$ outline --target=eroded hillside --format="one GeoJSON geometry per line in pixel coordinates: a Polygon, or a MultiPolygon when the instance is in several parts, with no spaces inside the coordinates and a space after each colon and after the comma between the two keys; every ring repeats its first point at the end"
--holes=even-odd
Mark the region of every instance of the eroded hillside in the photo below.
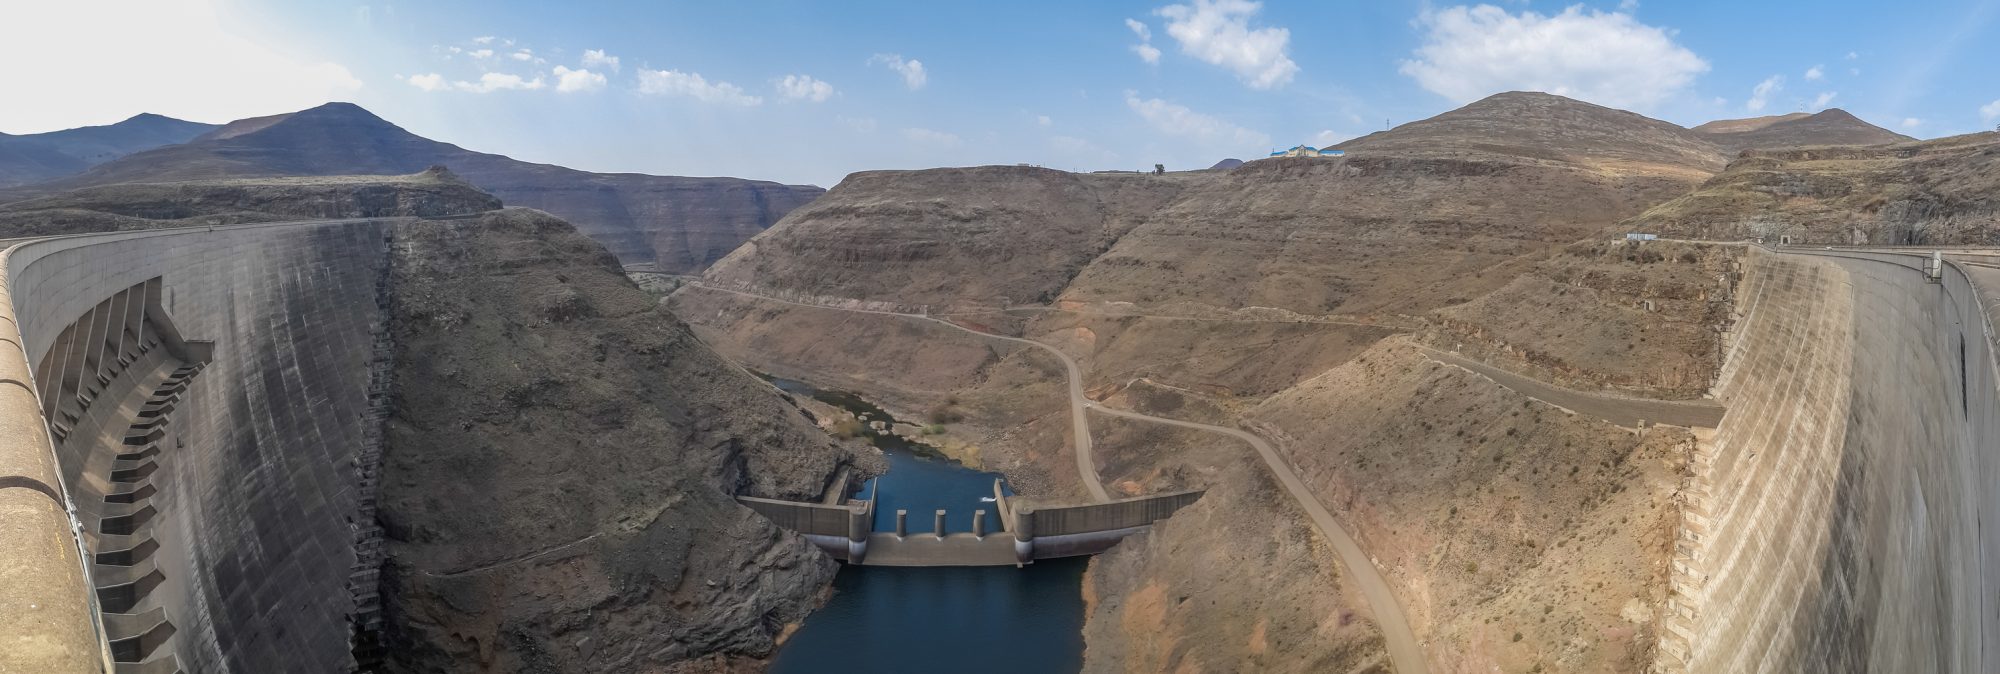
{"type": "Polygon", "coordinates": [[[1750,151],[1693,192],[1650,209],[1627,224],[1630,229],[1691,238],[1720,239],[1760,237],[1775,243],[1785,237],[1796,243],[1950,244],[2000,244],[2000,202],[1993,197],[2000,186],[2000,133],[1989,132],[1942,139],[1881,146],[1750,151]]]}
{"type": "Polygon", "coordinates": [[[836,564],[796,535],[785,532],[732,501],[735,494],[812,499],[851,457],[766,386],[709,351],[652,297],[629,283],[607,251],[559,219],[535,211],[509,210],[467,220],[414,223],[398,230],[393,276],[396,388],[386,450],[380,515],[390,540],[386,587],[392,669],[399,671],[705,671],[743,666],[769,654],[781,629],[816,606],[836,564]]]}
{"type": "Polygon", "coordinates": [[[501,208],[501,202],[439,167],[406,176],[338,176],[299,178],[273,178],[108,185],[0,205],[0,236],[34,236],[119,230],[264,222],[297,219],[327,219],[405,216],[433,217],[469,214],[501,208]]]}

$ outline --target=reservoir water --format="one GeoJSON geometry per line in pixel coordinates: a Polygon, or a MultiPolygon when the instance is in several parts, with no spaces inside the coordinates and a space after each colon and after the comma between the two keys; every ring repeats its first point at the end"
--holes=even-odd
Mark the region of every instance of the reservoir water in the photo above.
{"type": "MultiPolygon", "coordinates": [[[[815,674],[832,671],[864,671],[881,674],[1073,672],[1080,668],[1083,647],[1081,581],[1087,557],[1041,561],[1025,567],[917,568],[843,566],[834,580],[834,595],[781,646],[770,671],[777,674],[815,674]]],[[[930,531],[935,510],[946,509],[949,531],[970,531],[973,510],[985,509],[989,530],[998,530],[998,514],[991,500],[997,473],[975,471],[943,457],[933,449],[892,434],[867,431],[862,434],[886,454],[889,468],[885,476],[866,482],[857,498],[878,497],[875,530],[893,532],[896,509],[908,509],[911,534],[930,531]]],[[[792,380],[769,378],[778,387],[796,396],[806,396],[876,420],[894,423],[886,412],[851,393],[820,389],[792,380]]]]}

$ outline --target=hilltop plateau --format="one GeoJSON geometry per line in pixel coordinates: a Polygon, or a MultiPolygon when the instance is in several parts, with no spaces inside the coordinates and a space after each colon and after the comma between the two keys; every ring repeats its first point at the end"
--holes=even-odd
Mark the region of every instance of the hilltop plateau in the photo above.
{"type": "Polygon", "coordinates": [[[437,166],[419,173],[400,176],[334,176],[213,180],[166,183],[128,183],[94,187],[0,205],[0,237],[53,235],[117,230],[250,223],[288,220],[402,216],[436,217],[467,214],[501,208],[500,201],[437,166]]]}
{"type": "Polygon", "coordinates": [[[729,178],[702,178],[592,173],[472,151],[412,134],[351,103],[331,103],[295,113],[237,121],[187,142],[129,155],[59,180],[0,191],[0,202],[86,187],[129,182],[166,182],[258,177],[412,173],[440,164],[511,205],[542,209],[575,222],[587,234],[605,244],[626,264],[652,263],[665,272],[679,273],[699,270],[790,211],[823,193],[820,188],[729,178]]]}

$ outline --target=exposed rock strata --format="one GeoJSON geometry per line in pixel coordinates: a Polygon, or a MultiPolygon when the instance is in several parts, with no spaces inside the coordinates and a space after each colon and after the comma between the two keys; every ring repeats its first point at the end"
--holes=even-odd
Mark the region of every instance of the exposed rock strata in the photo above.
{"type": "Polygon", "coordinates": [[[387,587],[391,665],[397,671],[704,671],[745,666],[770,653],[782,629],[815,606],[836,565],[804,541],[733,503],[739,492],[782,498],[816,497],[838,466],[853,460],[772,390],[713,354],[648,294],[629,284],[608,252],[560,220],[534,211],[504,211],[472,220],[418,223],[398,230],[393,279],[398,378],[385,458],[382,520],[391,540],[387,587]]]}

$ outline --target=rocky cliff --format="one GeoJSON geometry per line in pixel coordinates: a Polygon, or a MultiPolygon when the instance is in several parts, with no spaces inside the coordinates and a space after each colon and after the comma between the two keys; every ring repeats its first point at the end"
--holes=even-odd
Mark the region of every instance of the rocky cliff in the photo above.
{"type": "Polygon", "coordinates": [[[295,113],[241,120],[186,143],[142,152],[90,168],[81,175],[0,193],[0,201],[96,185],[252,177],[411,173],[441,164],[509,204],[541,209],[573,221],[583,232],[599,240],[625,263],[657,263],[661,272],[682,273],[700,270],[785,214],[822,194],[821,188],[728,178],[691,178],[634,174],[598,174],[472,151],[415,135],[350,103],[332,103],[295,113]]]}
{"type": "Polygon", "coordinates": [[[1796,243],[1950,244],[2000,244],[2000,201],[1993,196],[2000,187],[2000,133],[1988,132],[1935,140],[1866,147],[1831,147],[1749,151],[1691,193],[1651,208],[1623,225],[1626,229],[1695,238],[1727,239],[1758,236],[1775,243],[1784,236],[1796,243]]]}
{"type": "Polygon", "coordinates": [[[26,236],[307,219],[409,216],[433,217],[469,214],[501,208],[501,202],[439,167],[420,173],[402,176],[338,176],[299,178],[274,178],[121,184],[90,188],[0,205],[0,236],[26,236]]]}
{"type": "Polygon", "coordinates": [[[771,389],[709,351],[670,313],[624,278],[614,257],[565,222],[536,211],[506,210],[474,219],[417,223],[398,229],[392,270],[396,383],[384,462],[381,518],[390,540],[385,586],[392,671],[708,671],[748,666],[770,653],[782,629],[815,606],[836,565],[822,553],[732,501],[736,494],[802,499],[817,496],[837,467],[852,458],[771,389]]]}

